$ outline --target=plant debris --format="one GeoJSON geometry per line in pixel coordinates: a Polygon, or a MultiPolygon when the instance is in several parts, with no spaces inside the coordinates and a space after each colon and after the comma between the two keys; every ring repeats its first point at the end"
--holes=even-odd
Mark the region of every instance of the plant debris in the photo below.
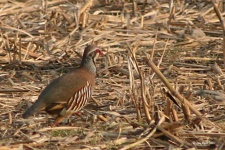
{"type": "Polygon", "coordinates": [[[172,148],[225,149],[225,130],[224,125],[225,113],[224,87],[225,83],[224,68],[224,32],[222,18],[224,6],[222,1],[217,2],[200,0],[192,1],[168,1],[160,0],[156,1],[146,0],[135,1],[125,0],[88,0],[84,1],[46,0],[39,1],[27,0],[10,1],[2,0],[0,4],[0,112],[0,149],[119,149],[123,150],[130,149],[159,149],[172,148]],[[79,65],[84,47],[91,43],[95,43],[103,50],[104,56],[99,58],[96,64],[98,69],[96,84],[92,100],[82,111],[65,120],[56,127],[49,127],[55,118],[43,112],[38,113],[24,120],[21,115],[36,99],[45,86],[53,79],[70,71],[75,67],[79,65]]]}

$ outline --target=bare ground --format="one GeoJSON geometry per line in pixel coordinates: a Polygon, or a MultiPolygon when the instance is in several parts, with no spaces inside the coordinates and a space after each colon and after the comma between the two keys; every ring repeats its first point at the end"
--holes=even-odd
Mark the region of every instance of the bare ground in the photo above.
{"type": "Polygon", "coordinates": [[[166,1],[162,0],[154,1],[123,1],[116,0],[82,1],[48,0],[37,1],[29,0],[11,1],[1,0],[0,5],[0,124],[0,149],[94,149],[172,149],[176,148],[211,149],[225,149],[224,105],[225,101],[224,86],[225,82],[223,56],[223,26],[219,19],[224,16],[222,2],[216,3],[209,1],[166,1]],[[48,126],[54,121],[54,117],[48,115],[43,111],[25,120],[20,116],[36,99],[45,86],[53,79],[69,71],[80,63],[80,57],[86,44],[95,43],[104,51],[104,56],[98,59],[97,64],[98,71],[93,99],[79,114],[71,117],[54,128],[48,126]]]}

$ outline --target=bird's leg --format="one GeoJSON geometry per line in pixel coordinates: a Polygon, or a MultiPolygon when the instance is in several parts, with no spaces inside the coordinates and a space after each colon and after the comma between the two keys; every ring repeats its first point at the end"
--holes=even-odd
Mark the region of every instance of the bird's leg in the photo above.
{"type": "Polygon", "coordinates": [[[74,114],[80,117],[82,113],[80,111],[76,111],[74,114]]]}
{"type": "Polygon", "coordinates": [[[55,127],[58,123],[62,122],[63,119],[71,116],[73,114],[71,112],[67,112],[65,115],[61,116],[60,115],[58,116],[57,117],[53,124],[52,123],[51,127],[55,127]]]}
{"type": "Polygon", "coordinates": [[[54,127],[63,120],[64,117],[62,116],[58,116],[54,122],[51,126],[52,127],[54,127]]]}

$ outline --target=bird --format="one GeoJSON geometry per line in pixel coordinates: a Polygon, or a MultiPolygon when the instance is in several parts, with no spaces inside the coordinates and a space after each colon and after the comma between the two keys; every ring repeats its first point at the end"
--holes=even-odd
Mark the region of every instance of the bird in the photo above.
{"type": "Polygon", "coordinates": [[[96,71],[96,67],[95,62],[99,55],[103,55],[102,51],[100,50],[98,46],[94,44],[86,45],[85,51],[84,49],[82,60],[79,67],[74,69],[70,72],[63,75],[53,80],[50,84],[46,86],[39,96],[37,100],[23,113],[22,117],[25,119],[29,117],[42,110],[45,110],[49,114],[53,115],[57,115],[55,120],[51,127],[57,126],[57,124],[61,122],[64,118],[69,118],[72,114],[76,113],[84,107],[91,98],[93,92],[93,88],[95,84],[96,71]]]}

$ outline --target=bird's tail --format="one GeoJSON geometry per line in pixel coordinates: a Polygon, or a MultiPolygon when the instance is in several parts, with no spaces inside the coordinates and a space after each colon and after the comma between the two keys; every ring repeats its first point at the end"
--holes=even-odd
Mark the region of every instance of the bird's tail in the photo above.
{"type": "Polygon", "coordinates": [[[26,110],[22,116],[24,119],[25,119],[31,116],[38,111],[41,110],[42,106],[40,105],[41,104],[36,101],[33,105],[26,110]]]}

